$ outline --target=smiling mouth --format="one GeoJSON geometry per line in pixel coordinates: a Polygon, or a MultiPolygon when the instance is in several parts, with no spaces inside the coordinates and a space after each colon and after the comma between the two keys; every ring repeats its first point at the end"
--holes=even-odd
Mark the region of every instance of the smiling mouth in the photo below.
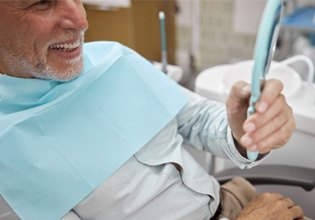
{"type": "Polygon", "coordinates": [[[49,46],[49,49],[55,50],[63,52],[72,52],[79,48],[81,44],[81,41],[79,40],[76,41],[71,43],[59,43],[53,44],[49,46]]]}

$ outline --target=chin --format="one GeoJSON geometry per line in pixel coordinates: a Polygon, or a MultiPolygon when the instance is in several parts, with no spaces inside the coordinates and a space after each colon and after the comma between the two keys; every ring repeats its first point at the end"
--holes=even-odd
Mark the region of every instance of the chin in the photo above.
{"type": "Polygon", "coordinates": [[[50,80],[64,82],[72,80],[80,76],[82,71],[82,68],[78,68],[69,70],[62,70],[64,71],[59,70],[55,70],[51,68],[48,68],[44,71],[39,73],[37,72],[33,72],[32,75],[35,78],[50,80]]]}
{"type": "Polygon", "coordinates": [[[71,64],[63,65],[56,67],[52,66],[48,66],[45,68],[46,70],[42,72],[44,74],[39,74],[37,77],[50,80],[59,81],[63,82],[72,80],[80,76],[83,68],[83,62],[81,61],[74,64],[73,63],[71,64]]]}
{"type": "Polygon", "coordinates": [[[71,74],[63,76],[55,74],[57,75],[55,76],[47,77],[51,80],[62,82],[65,82],[73,80],[80,76],[81,73],[79,72],[80,73],[71,74]]]}

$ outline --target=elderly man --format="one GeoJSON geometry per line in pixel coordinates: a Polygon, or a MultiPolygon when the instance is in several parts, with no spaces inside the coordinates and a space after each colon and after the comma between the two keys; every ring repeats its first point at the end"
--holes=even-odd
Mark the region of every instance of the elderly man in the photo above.
{"type": "Polygon", "coordinates": [[[84,33],[88,26],[84,9],[81,0],[1,0],[0,5],[0,191],[0,219],[72,219],[115,220],[149,219],[188,220],[226,218],[243,220],[248,219],[297,219],[303,217],[303,211],[289,199],[275,193],[268,193],[255,197],[254,188],[244,179],[236,178],[221,188],[215,179],[206,173],[181,145],[186,142],[201,150],[205,150],[220,156],[229,158],[242,168],[249,168],[260,163],[270,150],[278,148],[287,142],[295,126],[292,111],[281,94],[282,86],[278,81],[267,81],[260,100],[256,106],[258,111],[246,120],[249,92],[249,86],[243,82],[235,84],[226,104],[227,112],[220,104],[204,99],[177,85],[151,66],[148,62],[133,51],[117,43],[103,42],[83,44],[84,33]],[[246,149],[260,152],[259,160],[252,162],[246,158],[246,149]]]}

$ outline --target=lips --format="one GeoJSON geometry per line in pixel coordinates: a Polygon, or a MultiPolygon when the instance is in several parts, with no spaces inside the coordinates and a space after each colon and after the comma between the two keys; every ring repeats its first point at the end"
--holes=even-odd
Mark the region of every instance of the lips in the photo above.
{"type": "Polygon", "coordinates": [[[59,43],[53,44],[49,46],[49,49],[56,50],[64,52],[71,52],[75,50],[80,47],[81,43],[81,41],[80,40],[76,40],[78,41],[67,43],[59,43]]]}
{"type": "Polygon", "coordinates": [[[64,61],[74,60],[79,59],[82,55],[82,51],[83,39],[84,38],[80,37],[75,40],[71,40],[55,43],[50,44],[50,45],[48,48],[48,55],[52,57],[54,57],[60,60],[61,59],[64,61]]]}

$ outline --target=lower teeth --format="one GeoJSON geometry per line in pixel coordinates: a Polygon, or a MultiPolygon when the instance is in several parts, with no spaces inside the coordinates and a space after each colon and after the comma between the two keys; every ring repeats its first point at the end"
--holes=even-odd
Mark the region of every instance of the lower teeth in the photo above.
{"type": "Polygon", "coordinates": [[[59,48],[55,50],[59,50],[65,52],[71,52],[75,50],[76,49],[67,49],[63,48],[59,48]]]}

